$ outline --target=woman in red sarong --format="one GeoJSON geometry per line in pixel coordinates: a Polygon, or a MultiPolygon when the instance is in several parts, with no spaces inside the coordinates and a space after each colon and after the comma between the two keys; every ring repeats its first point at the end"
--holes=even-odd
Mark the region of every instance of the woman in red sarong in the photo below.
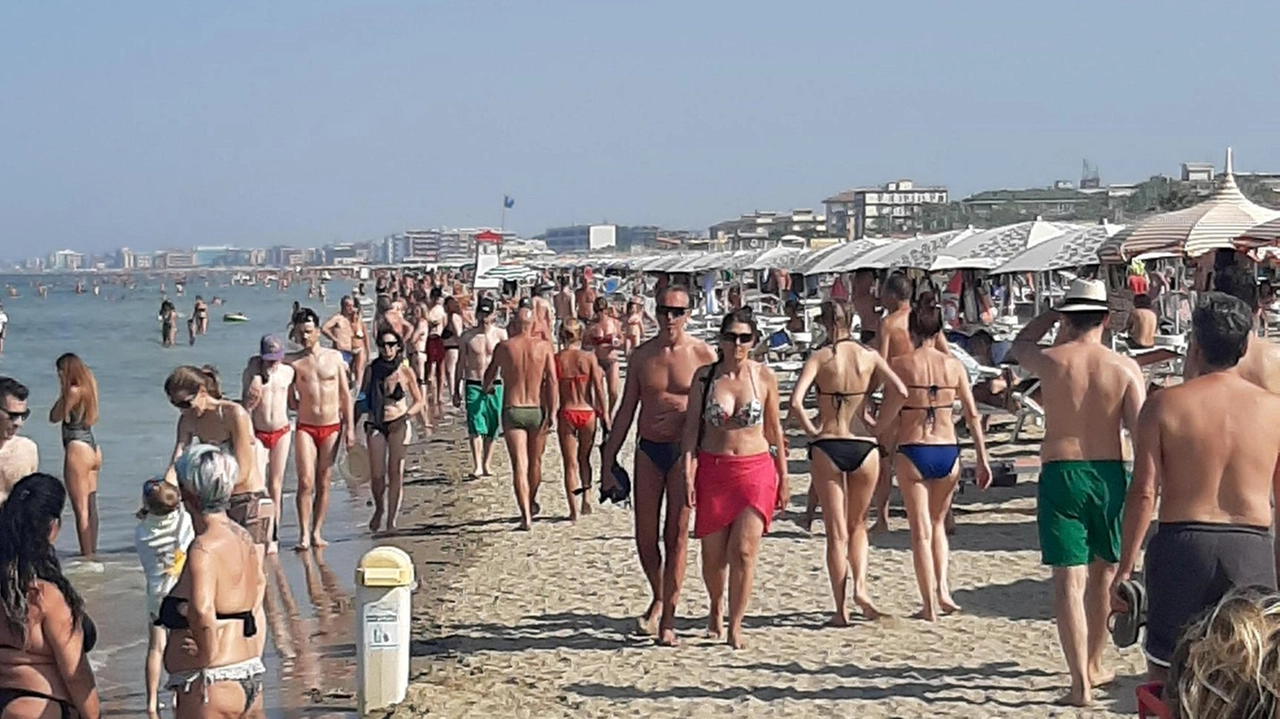
{"type": "Polygon", "coordinates": [[[739,309],[724,316],[719,335],[719,360],[694,374],[682,445],[688,502],[695,507],[694,536],[702,541],[702,570],[710,601],[709,633],[716,638],[724,636],[724,593],[727,573],[729,617],[727,644],[743,649],[742,624],[750,594],[758,545],[775,512],[784,508],[789,498],[786,474],[786,451],[780,417],[780,401],[776,377],[770,368],[749,358],[749,352],[760,337],[750,312],[739,309]]]}

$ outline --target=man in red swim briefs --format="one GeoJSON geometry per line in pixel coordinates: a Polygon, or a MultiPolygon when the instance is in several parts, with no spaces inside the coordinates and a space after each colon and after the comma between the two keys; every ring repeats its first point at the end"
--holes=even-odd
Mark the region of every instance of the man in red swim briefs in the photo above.
{"type": "Polygon", "coordinates": [[[281,516],[283,481],[291,443],[291,428],[288,415],[290,394],[295,375],[294,368],[284,362],[285,354],[283,343],[273,335],[266,335],[260,339],[260,354],[250,357],[242,376],[242,404],[250,415],[257,446],[256,453],[260,472],[267,480],[268,491],[275,505],[276,519],[273,525],[277,534],[268,545],[268,553],[274,553],[277,548],[278,528],[281,516]]]}
{"type": "Polygon", "coordinates": [[[296,498],[300,535],[295,552],[328,545],[320,534],[328,506],[330,485],[341,432],[345,429],[345,441],[348,448],[355,444],[353,405],[350,389],[346,380],[348,368],[340,352],[320,345],[320,320],[311,308],[301,308],[293,319],[296,336],[303,349],[287,358],[295,372],[288,402],[297,410],[297,440],[295,448],[295,461],[298,483],[296,498]]]}

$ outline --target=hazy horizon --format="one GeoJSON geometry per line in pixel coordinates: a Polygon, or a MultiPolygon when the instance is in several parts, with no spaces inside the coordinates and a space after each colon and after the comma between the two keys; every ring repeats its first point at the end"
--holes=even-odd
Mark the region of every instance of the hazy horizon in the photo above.
{"type": "Polygon", "coordinates": [[[905,178],[949,187],[955,199],[982,189],[1048,186],[1056,179],[1078,180],[1083,158],[1098,166],[1104,183],[1141,181],[1153,174],[1175,174],[1182,161],[1222,161],[1226,146],[1235,147],[1237,170],[1280,170],[1273,118],[1280,106],[1265,79],[1278,54],[1271,41],[1280,8],[1269,3],[1165,4],[1156,9],[1089,0],[1065,6],[1015,2],[880,4],[733,2],[615,4],[590,2],[356,3],[283,1],[196,5],[49,2],[0,5],[0,134],[0,256],[29,257],[65,247],[87,252],[207,245],[310,245],[371,239],[413,227],[499,225],[504,193],[516,199],[505,226],[529,237],[551,226],[604,221],[697,230],[752,210],[821,209],[822,199],[843,189],[905,178]]]}

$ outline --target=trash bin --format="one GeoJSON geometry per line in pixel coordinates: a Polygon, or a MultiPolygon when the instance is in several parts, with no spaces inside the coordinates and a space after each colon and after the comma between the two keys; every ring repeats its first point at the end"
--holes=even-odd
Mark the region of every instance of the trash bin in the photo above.
{"type": "Polygon", "coordinates": [[[399,548],[383,546],[372,549],[362,557],[356,569],[357,605],[356,613],[358,708],[362,715],[404,701],[408,683],[411,634],[411,594],[416,585],[411,557],[399,548]]]}

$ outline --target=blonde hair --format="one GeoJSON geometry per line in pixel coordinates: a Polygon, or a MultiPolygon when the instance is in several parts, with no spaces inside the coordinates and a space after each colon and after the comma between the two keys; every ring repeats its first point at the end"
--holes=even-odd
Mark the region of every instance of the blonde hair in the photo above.
{"type": "Polygon", "coordinates": [[[164,390],[167,395],[171,396],[176,392],[181,392],[193,397],[202,389],[215,399],[222,399],[218,371],[210,365],[199,367],[188,365],[176,367],[165,381],[164,390]]]}
{"type": "Polygon", "coordinates": [[[98,389],[94,375],[85,363],[75,353],[65,353],[56,359],[55,366],[60,373],[60,395],[63,401],[61,422],[70,421],[73,410],[79,410],[81,424],[88,426],[96,424],[99,418],[99,406],[98,389]],[[69,399],[71,386],[79,388],[79,401],[73,406],[69,399]]]}
{"type": "Polygon", "coordinates": [[[561,342],[566,344],[581,341],[583,334],[582,323],[576,318],[568,318],[563,321],[559,334],[561,342]]]}
{"type": "Polygon", "coordinates": [[[1165,699],[1175,718],[1228,717],[1272,719],[1280,708],[1280,594],[1264,588],[1239,588],[1229,592],[1219,602],[1186,627],[1180,635],[1172,659],[1169,680],[1165,687],[1165,699]]]}

